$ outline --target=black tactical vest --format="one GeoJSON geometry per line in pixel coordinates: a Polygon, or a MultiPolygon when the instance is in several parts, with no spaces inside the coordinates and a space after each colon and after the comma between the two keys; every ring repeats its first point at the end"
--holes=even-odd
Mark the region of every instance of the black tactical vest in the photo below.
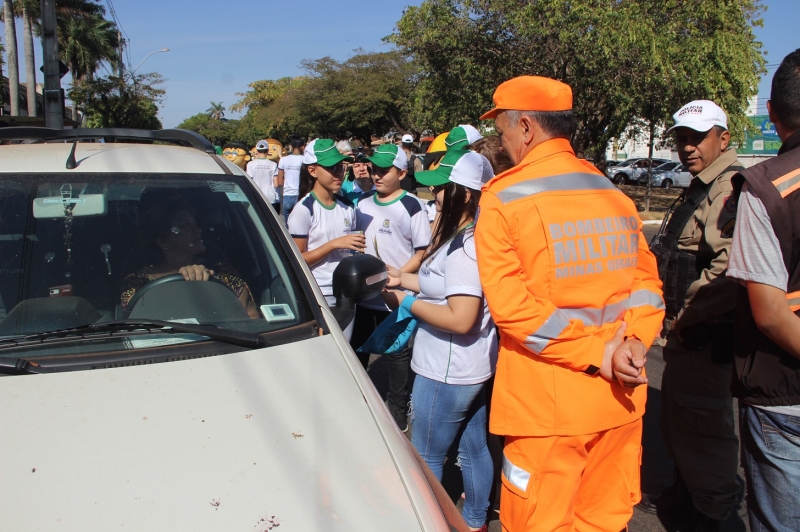
{"type": "MultiPolygon", "coordinates": [[[[737,305],[735,363],[736,376],[732,386],[733,395],[749,404],[765,406],[783,406],[800,404],[800,360],[789,354],[759,330],[752,315],[746,289],[741,287],[737,305]]],[[[733,179],[735,186],[740,186],[745,179],[763,203],[770,218],[772,227],[778,240],[789,279],[786,289],[788,305],[800,316],[800,260],[800,175],[800,131],[787,139],[777,157],[743,171],[733,179]]]]}

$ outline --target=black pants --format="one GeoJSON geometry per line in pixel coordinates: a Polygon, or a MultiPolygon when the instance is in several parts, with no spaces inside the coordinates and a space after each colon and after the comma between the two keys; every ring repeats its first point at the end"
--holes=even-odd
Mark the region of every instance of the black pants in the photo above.
{"type": "MultiPolygon", "coordinates": [[[[395,411],[401,410],[406,412],[410,394],[408,386],[411,356],[411,348],[407,347],[398,353],[387,355],[389,366],[389,387],[387,395],[387,400],[390,410],[395,411]]],[[[350,343],[354,350],[362,346],[377,327],[391,313],[387,311],[369,309],[361,306],[357,306],[353,331],[350,343]]],[[[355,352],[366,370],[370,354],[355,352]]]]}

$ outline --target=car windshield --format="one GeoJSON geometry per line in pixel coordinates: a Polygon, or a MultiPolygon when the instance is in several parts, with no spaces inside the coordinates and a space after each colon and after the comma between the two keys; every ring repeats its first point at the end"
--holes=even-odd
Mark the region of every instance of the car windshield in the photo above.
{"type": "MultiPolygon", "coordinates": [[[[5,175],[0,183],[0,339],[125,320],[158,320],[212,326],[216,329],[258,334],[288,329],[314,320],[309,301],[309,288],[301,283],[287,245],[274,220],[245,177],[232,175],[129,175],[123,174],[5,175]]],[[[173,344],[178,335],[166,335],[173,344]]],[[[198,335],[184,335],[189,342],[198,335]]],[[[126,333],[113,333],[126,339],[126,333]]]]}
{"type": "Polygon", "coordinates": [[[678,163],[672,162],[667,162],[662,164],[661,164],[654,169],[664,171],[672,170],[678,163]]]}

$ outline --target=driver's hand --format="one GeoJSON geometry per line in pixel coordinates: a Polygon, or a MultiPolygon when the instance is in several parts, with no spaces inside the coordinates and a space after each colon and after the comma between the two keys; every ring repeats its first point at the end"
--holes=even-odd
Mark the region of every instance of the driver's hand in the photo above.
{"type": "Polygon", "coordinates": [[[214,271],[209,269],[202,265],[191,265],[180,268],[178,272],[188,281],[207,281],[214,275],[214,271]]]}

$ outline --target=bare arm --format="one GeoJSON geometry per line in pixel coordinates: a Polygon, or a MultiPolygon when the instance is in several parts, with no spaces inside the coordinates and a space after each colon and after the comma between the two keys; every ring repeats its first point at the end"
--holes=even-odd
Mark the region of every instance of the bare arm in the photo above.
{"type": "MultiPolygon", "coordinates": [[[[466,295],[448,296],[446,305],[434,304],[415,299],[410,309],[414,316],[440,330],[447,332],[459,334],[465,334],[471,330],[478,317],[482,302],[482,298],[466,295]]],[[[397,308],[405,297],[411,297],[402,292],[395,290],[385,290],[382,295],[390,308],[397,308]]]]}
{"type": "Polygon", "coordinates": [[[280,168],[275,178],[275,185],[276,187],[283,186],[284,184],[284,171],[280,168]]]}
{"type": "Polygon", "coordinates": [[[400,271],[406,273],[415,273],[419,270],[425,250],[417,250],[407,263],[400,268],[400,271]]]}
{"type": "Polygon", "coordinates": [[[307,250],[308,238],[293,238],[294,241],[301,253],[303,258],[310,267],[321,261],[336,249],[348,249],[363,252],[365,245],[365,237],[361,234],[349,234],[329,241],[321,246],[310,251],[307,250]]]}
{"type": "Polygon", "coordinates": [[[747,281],[746,285],[753,316],[760,331],[796,358],[800,358],[800,318],[791,311],[786,299],[786,293],[782,290],[772,286],[751,281],[747,281]]]}
{"type": "Polygon", "coordinates": [[[420,293],[418,274],[414,273],[405,273],[394,267],[386,264],[389,277],[387,288],[401,288],[410,290],[416,293],[420,293]]]}

